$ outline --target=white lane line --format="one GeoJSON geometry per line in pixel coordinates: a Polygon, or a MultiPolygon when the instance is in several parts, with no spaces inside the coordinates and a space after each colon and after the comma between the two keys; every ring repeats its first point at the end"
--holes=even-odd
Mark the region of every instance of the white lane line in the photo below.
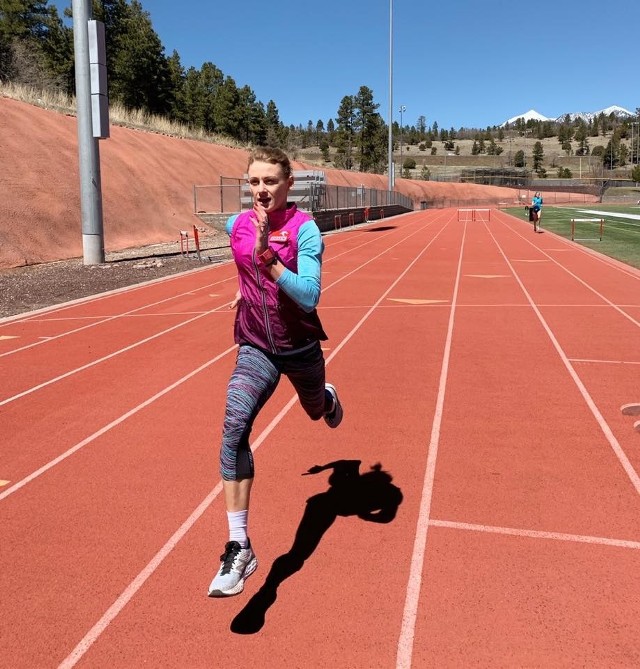
{"type": "MultiPolygon", "coordinates": [[[[31,344],[0,354],[0,357],[21,351],[32,347],[38,345],[49,342],[55,339],[87,329],[121,317],[135,315],[140,316],[136,312],[179,298],[186,294],[193,294],[193,290],[184,293],[175,295],[158,302],[148,304],[131,311],[118,314],[106,318],[58,335],[44,338],[42,341],[31,344]]],[[[109,293],[104,293],[97,297],[93,297],[94,301],[98,302],[106,296],[116,293],[125,292],[128,290],[135,290],[150,284],[162,281],[164,279],[158,279],[145,283],[147,284],[138,284],[127,289],[118,289],[114,291],[110,291],[109,293]]],[[[228,277],[206,285],[197,289],[198,291],[209,289],[213,286],[223,283],[236,278],[235,273],[232,277],[228,277]]],[[[78,303],[84,303],[90,301],[91,297],[86,297],[73,302],[66,303],[65,309],[78,303]]],[[[373,243],[381,238],[377,238],[368,238],[364,243],[357,246],[355,248],[363,247],[373,243]]],[[[351,252],[352,248],[335,256],[332,259],[351,252]]],[[[195,312],[197,316],[202,316],[213,312],[195,312]]],[[[31,319],[25,319],[19,322],[28,322],[36,320],[35,318],[31,319]]],[[[182,312],[178,315],[183,317],[189,315],[189,314],[182,312]]],[[[65,320],[78,320],[71,317],[66,317],[65,320]]],[[[73,371],[79,371],[86,368],[85,366],[73,371]]],[[[55,307],[44,308],[52,310],[56,308],[55,307]]],[[[58,321],[63,319],[46,319],[49,320],[54,320],[58,321]]],[[[98,362],[108,359],[108,357],[97,361],[98,362]]],[[[64,376],[53,380],[54,381],[64,378],[64,376]]],[[[174,275],[172,279],[181,275],[174,275]]],[[[385,236],[392,233],[385,233],[385,236]]],[[[327,288],[325,287],[322,292],[324,292],[327,288]]],[[[212,268],[202,268],[211,270],[212,268]]],[[[38,386],[37,389],[43,386],[38,386]]],[[[185,322],[191,322],[190,320],[185,322]]],[[[162,314],[166,316],[167,314],[162,314]]]]}
{"type": "Polygon", "coordinates": [[[0,407],[10,403],[82,371],[90,368],[115,357],[121,354],[132,350],[142,345],[189,324],[204,317],[212,314],[228,306],[226,304],[189,319],[136,342],[130,345],[115,351],[107,355],[39,384],[17,394],[0,401],[0,407]]]}
{"type": "MultiPolygon", "coordinates": [[[[640,495],[640,478],[597,406],[558,341],[542,314],[529,293],[491,230],[488,231],[500,253],[511,270],[513,275],[530,304],[533,310],[564,365],[598,424],[637,493],[640,495]]],[[[633,322],[639,325],[635,320],[629,317],[593,288],[567,270],[566,271],[592,291],[633,322]]]]}
{"type": "Polygon", "coordinates": [[[69,457],[126,420],[176,388],[213,364],[229,353],[236,349],[234,345],[199,367],[176,381],[162,390],[100,429],[26,477],[22,479],[0,494],[0,502],[69,457]]]}
{"type": "Polygon", "coordinates": [[[436,520],[432,519],[429,524],[434,527],[454,529],[464,531],[480,532],[537,539],[582,543],[640,550],[640,542],[577,534],[521,529],[451,521],[436,520]]]}
{"type": "MultiPolygon", "coordinates": [[[[117,319],[134,315],[138,315],[137,312],[174,300],[178,299],[192,292],[187,293],[176,294],[162,300],[142,306],[132,310],[97,320],[82,326],[53,336],[43,337],[42,341],[35,342],[0,354],[0,357],[2,357],[32,348],[36,346],[62,338],[117,319]]],[[[202,287],[201,291],[208,289],[213,285],[229,281],[236,277],[230,277],[202,287]]],[[[179,316],[183,317],[190,314],[180,313],[179,316]]],[[[49,321],[58,321],[61,319],[46,319],[49,321]]],[[[162,316],[169,316],[172,314],[162,314],[162,316]]],[[[200,315],[204,312],[198,312],[200,315]]]]}
{"type": "MultiPolygon", "coordinates": [[[[594,249],[576,244],[570,240],[559,236],[547,231],[547,233],[554,236],[554,240],[565,245],[563,248],[548,248],[544,250],[534,244],[532,240],[517,230],[511,224],[513,220],[503,220],[501,221],[512,232],[528,243],[534,248],[555,261],[555,259],[548,255],[545,251],[568,251],[577,252],[581,254],[597,260],[608,267],[637,280],[640,279],[640,269],[631,266],[603,254],[594,249]]],[[[564,269],[562,265],[558,265],[564,269]]]]}
{"type": "Polygon", "coordinates": [[[629,213],[624,213],[607,211],[601,210],[576,210],[580,213],[584,213],[597,215],[601,217],[605,217],[620,218],[630,220],[640,220],[640,215],[633,214],[629,213]]]}
{"type": "Polygon", "coordinates": [[[396,660],[396,669],[410,669],[411,665],[417,615],[422,579],[432,497],[443,412],[449,365],[457,300],[461,275],[462,261],[467,225],[465,225],[461,241],[456,278],[453,290],[446,340],[443,355],[438,391],[426,466],[417,525],[411,561],[396,660]]]}
{"type": "MultiPolygon", "coordinates": [[[[583,279],[570,270],[555,259],[550,256],[541,248],[537,247],[529,240],[516,231],[511,229],[516,234],[521,238],[528,242],[554,263],[558,267],[577,281],[603,301],[607,305],[613,308],[625,318],[635,325],[640,327],[640,322],[622,309],[619,305],[615,304],[583,279]]],[[[491,233],[492,237],[515,276],[515,269],[502,250],[492,232],[491,233]]],[[[623,272],[632,277],[637,278],[634,274],[623,272]]],[[[609,266],[616,268],[614,265],[609,266]]],[[[519,285],[523,285],[521,281],[519,285]]],[[[596,307],[601,305],[593,305],[596,307]]]]}
{"type": "MultiPolygon", "coordinates": [[[[144,584],[154,573],[165,559],[219,495],[222,490],[222,484],[220,481],[215,487],[121,594],[60,665],[58,669],[70,669],[76,665],[112,622],[137,593],[144,584]]],[[[410,270],[442,232],[443,228],[420,252],[338,345],[326,361],[327,365],[358,331],[389,293],[410,270]]],[[[295,394],[252,444],[252,450],[255,452],[274,428],[278,425],[298,400],[295,394]]],[[[359,270],[376,259],[372,258],[358,268],[359,270]]],[[[400,241],[405,241],[418,231],[400,241]]],[[[387,248],[383,253],[391,250],[387,248]]],[[[353,274],[355,270],[347,274],[353,274]]]]}
{"type": "Polygon", "coordinates": [[[640,365],[640,361],[620,360],[591,359],[570,358],[569,360],[574,363],[586,363],[603,364],[626,365],[640,365]]]}
{"type": "MultiPolygon", "coordinates": [[[[177,387],[197,373],[220,359],[225,355],[236,349],[234,345],[197,369],[188,374],[147,400],[86,438],[34,472],[15,484],[0,495],[1,501],[44,473],[105,433],[167,393],[177,387]]],[[[374,261],[390,249],[409,239],[421,230],[417,230],[369,260],[356,269],[326,287],[323,292],[329,288],[336,285],[346,277],[365,266],[374,261]]],[[[333,358],[340,348],[340,345],[327,360],[327,362],[333,358]]],[[[369,310],[370,313],[376,305],[369,310]]]]}

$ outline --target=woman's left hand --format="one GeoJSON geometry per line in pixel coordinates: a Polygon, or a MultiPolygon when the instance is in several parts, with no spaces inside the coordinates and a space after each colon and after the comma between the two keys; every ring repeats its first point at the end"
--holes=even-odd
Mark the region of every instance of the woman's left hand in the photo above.
{"type": "Polygon", "coordinates": [[[229,304],[229,309],[236,309],[241,299],[241,294],[239,290],[238,290],[234,298],[229,304]]]}

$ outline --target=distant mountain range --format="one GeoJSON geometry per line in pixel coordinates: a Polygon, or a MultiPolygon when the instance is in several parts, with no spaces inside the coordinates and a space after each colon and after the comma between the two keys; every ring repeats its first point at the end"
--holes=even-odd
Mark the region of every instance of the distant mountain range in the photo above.
{"type": "Polygon", "coordinates": [[[523,119],[525,122],[529,120],[546,121],[563,121],[567,115],[572,121],[581,118],[587,122],[603,114],[608,117],[612,112],[619,117],[634,117],[633,113],[626,109],[616,105],[614,105],[601,110],[593,112],[578,112],[566,113],[556,117],[547,117],[534,110],[530,110],[527,112],[511,118],[501,124],[501,127],[515,123],[516,120],[523,119]]]}

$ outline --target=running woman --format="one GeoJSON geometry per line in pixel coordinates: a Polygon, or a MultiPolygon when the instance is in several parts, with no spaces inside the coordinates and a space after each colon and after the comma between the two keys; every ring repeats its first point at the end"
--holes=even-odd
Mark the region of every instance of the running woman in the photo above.
{"type": "Polygon", "coordinates": [[[221,556],[221,565],[209,587],[209,597],[222,597],[239,594],[243,590],[245,579],[254,572],[258,563],[247,531],[250,496],[254,475],[254,465],[249,439],[255,418],[277,387],[282,374],[287,376],[297,393],[301,406],[312,420],[323,418],[329,427],[336,428],[342,422],[343,410],[334,385],[325,382],[325,362],[320,342],[327,339],[316,310],[321,291],[321,270],[324,245],[319,229],[312,217],[286,201],[294,180],[289,157],[278,148],[262,147],[251,153],[248,165],[248,182],[253,200],[252,210],[230,217],[226,226],[238,274],[239,290],[229,307],[236,309],[234,334],[238,349],[236,364],[228,385],[220,458],[220,466],[230,535],[221,556]]]}

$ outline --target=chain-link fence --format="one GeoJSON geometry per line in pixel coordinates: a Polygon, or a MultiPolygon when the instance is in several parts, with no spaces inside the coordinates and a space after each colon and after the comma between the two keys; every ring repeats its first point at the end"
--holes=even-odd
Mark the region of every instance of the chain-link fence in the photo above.
{"type": "MultiPolygon", "coordinates": [[[[394,205],[399,205],[413,210],[412,199],[396,191],[385,191],[366,188],[362,186],[353,187],[337,186],[314,182],[304,183],[297,182],[290,195],[290,200],[296,202],[300,208],[314,212],[394,205]]],[[[194,185],[194,212],[198,214],[235,213],[253,206],[249,187],[245,180],[221,176],[219,185],[194,185]]]]}
{"type": "Polygon", "coordinates": [[[241,210],[242,187],[246,182],[242,179],[221,176],[219,185],[194,185],[193,189],[194,205],[194,213],[198,214],[225,213],[233,213],[241,210]]]}

